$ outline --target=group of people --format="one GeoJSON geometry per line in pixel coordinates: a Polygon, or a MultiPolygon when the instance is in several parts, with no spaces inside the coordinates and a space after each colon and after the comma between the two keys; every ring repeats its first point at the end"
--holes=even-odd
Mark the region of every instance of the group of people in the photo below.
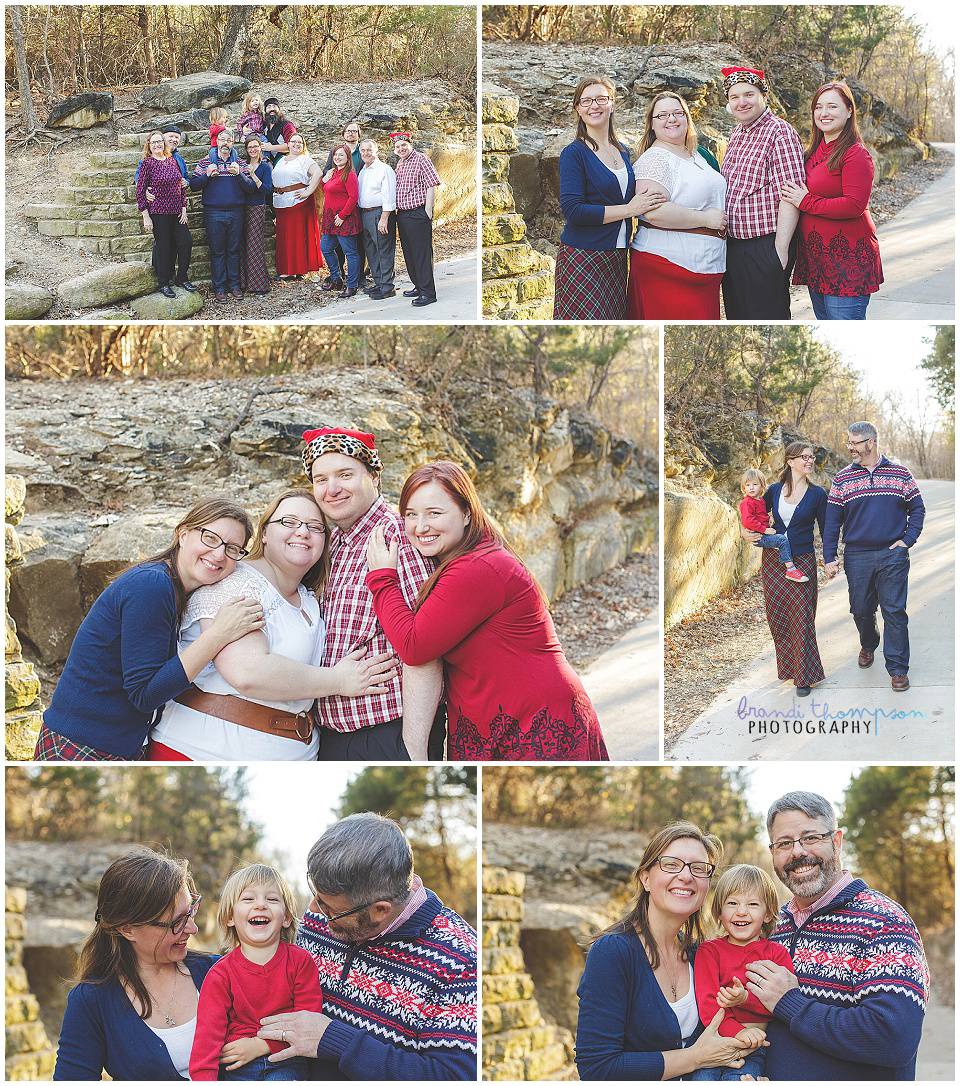
{"type": "Polygon", "coordinates": [[[542,590],[485,512],[468,473],[448,460],[414,469],[401,490],[398,515],[379,492],[382,465],[373,434],[336,427],[305,431],[302,464],[311,488],[284,489],[268,505],[255,531],[244,509],[226,498],[207,499],[192,508],[176,527],[170,546],[119,575],[98,598],[80,625],[44,718],[34,755],[36,760],[343,760],[373,762],[426,759],[599,761],[608,758],[598,720],[582,684],[563,655],[542,590]]]}
{"type": "Polygon", "coordinates": [[[374,302],[395,296],[395,249],[398,236],[412,287],[402,293],[418,308],[433,304],[437,299],[433,267],[432,226],[435,190],[442,183],[428,156],[414,149],[409,132],[390,133],[397,168],[381,160],[376,140],[361,138],[358,122],[348,122],[322,168],[308,151],[305,138],[283,114],[278,99],[248,94],[234,129],[222,106],[210,110],[210,150],[191,172],[177,149],[183,133],[173,124],[147,135],[136,177],[136,197],[144,228],[154,235],[153,262],[162,295],[175,297],[174,286],[196,291],[188,276],[193,242],[187,224],[187,192],[200,191],[211,264],[211,290],[219,302],[272,290],[264,249],[268,213],[275,218],[277,279],[297,279],[328,268],[322,289],[349,299],[361,291],[374,302]],[[322,210],[318,218],[316,191],[322,195],[322,210]]]}
{"type": "Polygon", "coordinates": [[[606,77],[590,75],[581,80],[572,96],[577,138],[560,152],[559,193],[564,222],[556,264],[554,318],[560,320],[719,320],[721,291],[727,320],[790,320],[790,282],[807,285],[816,319],[865,319],[869,299],[883,281],[878,242],[868,207],[874,176],[873,162],[858,130],[856,106],[850,88],[841,82],[824,83],[812,96],[810,140],[805,150],[793,126],[774,115],[767,103],[769,84],[762,70],[738,67],[722,69],[722,87],[735,124],[721,163],[700,146],[687,102],[674,90],[655,95],[647,110],[634,162],[614,129],[615,85],[606,77]]]}
{"type": "Polygon", "coordinates": [[[576,1060],[581,1079],[845,1081],[913,1079],[929,987],[929,974],[920,935],[905,909],[841,867],[842,833],[832,806],[821,794],[792,790],[769,807],[766,821],[773,872],[793,897],[779,910],[776,885],[764,869],[742,863],[723,870],[723,843],[691,822],[671,823],[652,836],[634,873],[635,893],[627,914],[596,937],[589,950],[579,990],[576,1060]],[[718,936],[706,939],[712,920],[718,936]],[[718,872],[710,906],[706,897],[718,872]]]}
{"type": "Polygon", "coordinates": [[[140,848],[112,862],[101,878],[93,929],[80,951],[76,984],[69,993],[59,1039],[54,1081],[100,1081],[103,1072],[119,1081],[343,1079],[365,1081],[476,1079],[477,1039],[477,943],[475,930],[431,892],[414,872],[412,848],[397,823],[368,812],[349,816],[332,825],[312,846],[306,863],[310,902],[298,924],[293,892],[278,871],[259,863],[235,871],[222,887],[217,918],[224,956],[187,949],[197,932],[200,901],[186,861],[140,848]]]}
{"type": "Polygon", "coordinates": [[[798,696],[805,697],[824,677],[815,624],[818,590],[813,526],[821,533],[824,566],[828,579],[840,572],[838,553],[841,537],[850,608],[859,638],[858,666],[869,669],[881,644],[877,610],[883,619],[882,652],[893,692],[909,690],[909,647],[907,601],[910,550],[922,532],[926,508],[910,470],[880,454],[876,427],[862,420],[847,427],[846,450],[852,462],[835,474],[828,493],[809,479],[817,464],[813,447],[798,441],[785,447],[783,469],[777,482],[768,487],[762,471],[748,468],[740,482],[745,498],[740,504],[741,534],[746,541],[763,549],[761,572],[767,619],[775,645],[778,678],[793,682],[798,696]]]}

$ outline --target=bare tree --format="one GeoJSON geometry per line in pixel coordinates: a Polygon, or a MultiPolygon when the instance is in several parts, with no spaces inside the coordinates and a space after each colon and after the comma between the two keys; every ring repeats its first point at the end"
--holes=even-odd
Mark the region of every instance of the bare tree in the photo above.
{"type": "Polygon", "coordinates": [[[13,40],[19,92],[21,100],[21,121],[26,134],[34,133],[38,127],[34,108],[27,64],[25,44],[20,7],[12,4],[8,9],[10,16],[11,33],[13,40]]]}
{"type": "Polygon", "coordinates": [[[248,22],[256,9],[256,5],[234,5],[229,8],[221,51],[214,65],[214,70],[227,74],[236,74],[240,72],[247,42],[249,38],[248,22]]]}

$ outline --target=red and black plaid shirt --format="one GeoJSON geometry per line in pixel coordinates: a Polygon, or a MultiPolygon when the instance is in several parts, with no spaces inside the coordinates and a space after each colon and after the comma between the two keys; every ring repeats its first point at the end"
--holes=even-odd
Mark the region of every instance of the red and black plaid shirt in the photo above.
{"type": "Polygon", "coordinates": [[[395,172],[396,176],[396,206],[398,210],[408,210],[425,205],[427,189],[439,185],[440,179],[430,159],[421,152],[413,151],[403,160],[398,160],[395,172]]]}
{"type": "Polygon", "coordinates": [[[802,144],[791,124],[777,117],[767,108],[750,126],[737,125],[732,131],[720,171],[727,182],[726,205],[728,234],[733,238],[747,239],[775,233],[782,185],[787,181],[805,184],[802,144]]]}
{"type": "MultiPolygon", "coordinates": [[[[330,536],[330,573],[323,593],[323,610],[326,627],[326,640],[322,661],[324,667],[332,666],[354,649],[365,645],[371,654],[394,652],[376,618],[372,596],[364,583],[367,571],[366,550],[370,534],[375,527],[383,526],[388,544],[394,537],[399,540],[398,569],[401,590],[405,600],[412,606],[420,587],[433,571],[433,563],[415,550],[404,533],[400,516],[391,510],[381,496],[347,532],[333,526],[330,536]]],[[[399,673],[389,684],[389,693],[351,698],[335,694],[318,700],[318,707],[321,724],[335,731],[347,733],[363,727],[401,719],[403,708],[399,673]]]]}

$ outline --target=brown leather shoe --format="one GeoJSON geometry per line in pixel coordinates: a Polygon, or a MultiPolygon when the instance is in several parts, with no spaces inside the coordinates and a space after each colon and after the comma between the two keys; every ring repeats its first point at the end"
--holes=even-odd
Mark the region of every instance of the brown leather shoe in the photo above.
{"type": "Polygon", "coordinates": [[[873,665],[875,653],[861,648],[858,657],[858,666],[861,668],[868,668],[873,665]]]}
{"type": "Polygon", "coordinates": [[[910,686],[909,679],[907,674],[895,674],[891,676],[891,686],[893,691],[900,692],[908,690],[910,686]]]}

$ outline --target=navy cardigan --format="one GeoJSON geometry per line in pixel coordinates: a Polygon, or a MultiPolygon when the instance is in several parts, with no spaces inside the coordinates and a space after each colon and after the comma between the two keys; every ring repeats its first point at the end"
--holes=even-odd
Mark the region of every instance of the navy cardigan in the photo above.
{"type": "Polygon", "coordinates": [[[773,483],[765,492],[764,501],[768,510],[773,513],[774,521],[773,526],[778,533],[786,533],[793,555],[814,553],[813,530],[814,522],[818,525],[821,541],[823,538],[827,499],[826,491],[822,488],[808,483],[807,490],[796,507],[789,526],[785,528],[777,509],[782,483],[773,483]]]}
{"type": "MultiPolygon", "coordinates": [[[[116,1081],[159,1081],[180,1080],[164,1043],[142,1020],[119,982],[115,978],[103,984],[84,982],[78,984],[70,991],[62,1024],[54,1074],[54,1081],[100,1081],[103,1069],[116,1081]]],[[[205,976],[219,956],[191,954],[184,960],[198,991],[205,976]]]]}
{"type": "Polygon", "coordinates": [[[628,170],[628,184],[625,198],[615,174],[579,139],[562,149],[559,160],[559,199],[565,222],[559,241],[572,248],[595,251],[615,250],[622,220],[626,222],[626,243],[628,247],[633,231],[633,219],[619,220],[604,225],[603,220],[605,207],[626,204],[635,196],[636,182],[628,154],[621,145],[620,150],[624,164],[628,170]]]}
{"type": "Polygon", "coordinates": [[[578,988],[579,1005],[575,1058],[581,1080],[661,1080],[664,1069],[662,1052],[684,1048],[703,1032],[702,1023],[686,1042],[681,1036],[677,1018],[664,997],[651,969],[638,935],[632,929],[600,936],[589,949],[582,978],[578,988]]]}

